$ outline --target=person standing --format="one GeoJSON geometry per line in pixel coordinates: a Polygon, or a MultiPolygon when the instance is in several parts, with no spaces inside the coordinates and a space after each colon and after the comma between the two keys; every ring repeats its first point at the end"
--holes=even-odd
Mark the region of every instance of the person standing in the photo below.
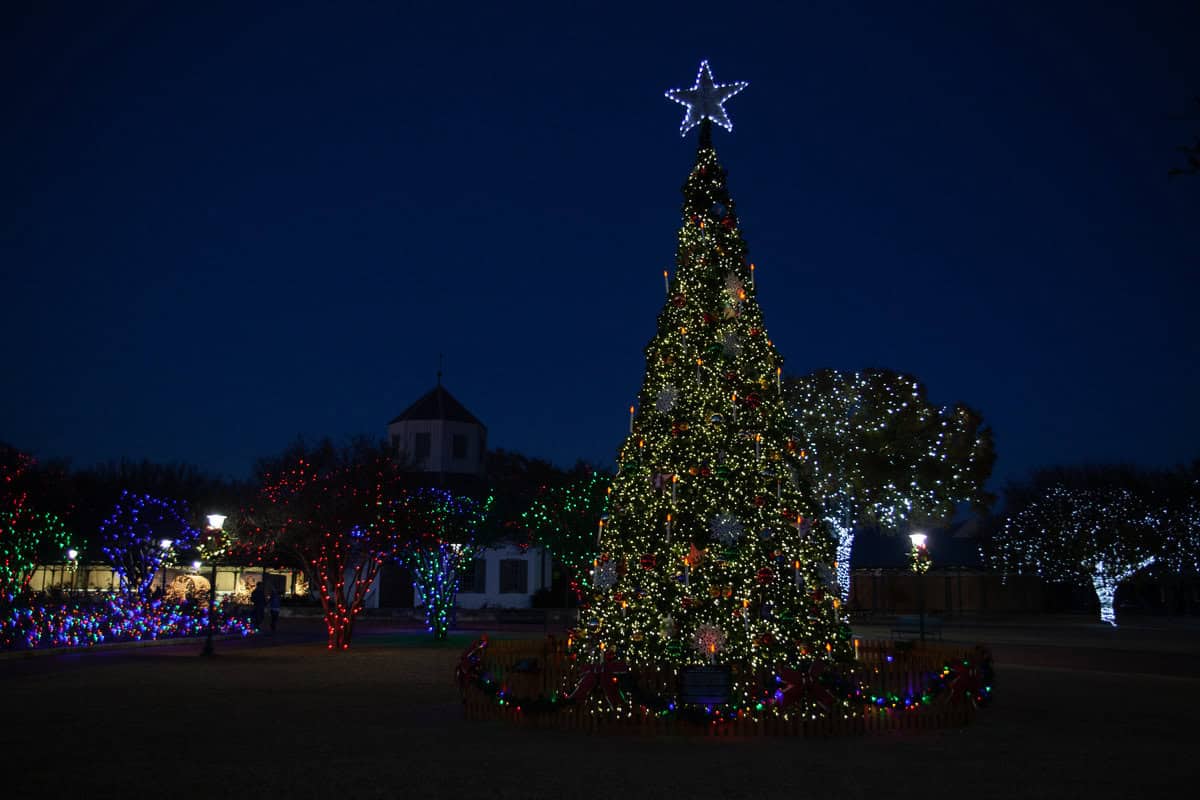
{"type": "Polygon", "coordinates": [[[252,624],[256,630],[260,630],[264,619],[264,611],[266,602],[265,581],[265,574],[264,580],[260,580],[252,591],[250,597],[252,604],[252,624]]]}

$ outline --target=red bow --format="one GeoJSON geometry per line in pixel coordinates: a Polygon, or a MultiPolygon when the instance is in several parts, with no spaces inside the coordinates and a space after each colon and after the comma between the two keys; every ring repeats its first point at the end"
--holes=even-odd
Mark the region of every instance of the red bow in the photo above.
{"type": "Polygon", "coordinates": [[[473,681],[478,677],[480,670],[482,655],[488,644],[486,634],[470,645],[463,653],[455,670],[455,677],[461,690],[465,688],[468,683],[473,681]]]}
{"type": "Polygon", "coordinates": [[[829,710],[835,702],[836,698],[820,680],[827,670],[826,665],[822,662],[814,660],[806,670],[795,670],[787,668],[780,668],[776,671],[783,686],[774,693],[777,704],[781,707],[785,707],[805,698],[812,700],[825,710],[829,710]]]}
{"type": "Polygon", "coordinates": [[[599,684],[602,689],[606,700],[610,707],[616,707],[623,699],[619,686],[619,676],[628,674],[629,670],[627,664],[616,660],[612,654],[606,654],[603,663],[590,666],[584,673],[576,687],[565,699],[569,701],[576,701],[586,699],[599,684]]]}

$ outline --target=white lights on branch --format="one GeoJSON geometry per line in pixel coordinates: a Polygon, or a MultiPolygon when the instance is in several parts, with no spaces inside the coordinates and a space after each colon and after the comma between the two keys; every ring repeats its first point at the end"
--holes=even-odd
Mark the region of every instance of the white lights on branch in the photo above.
{"type": "Polygon", "coordinates": [[[690,89],[673,89],[666,92],[666,97],[686,107],[687,112],[680,126],[681,135],[684,135],[703,120],[707,119],[732,132],[732,124],[723,106],[726,101],[746,88],[749,84],[744,81],[727,84],[715,84],[708,61],[701,61],[695,83],[690,89]]]}

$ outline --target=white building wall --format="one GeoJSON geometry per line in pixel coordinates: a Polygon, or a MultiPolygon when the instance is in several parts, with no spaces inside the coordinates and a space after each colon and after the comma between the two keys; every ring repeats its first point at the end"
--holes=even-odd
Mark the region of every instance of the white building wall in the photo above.
{"type": "Polygon", "coordinates": [[[530,608],[532,595],[539,590],[550,586],[552,579],[552,560],[550,554],[541,548],[533,547],[523,550],[513,545],[499,545],[476,554],[476,558],[486,561],[485,592],[459,591],[457,606],[465,609],[494,608],[530,608]],[[522,560],[528,564],[526,585],[522,592],[501,592],[501,562],[505,560],[522,560]]]}

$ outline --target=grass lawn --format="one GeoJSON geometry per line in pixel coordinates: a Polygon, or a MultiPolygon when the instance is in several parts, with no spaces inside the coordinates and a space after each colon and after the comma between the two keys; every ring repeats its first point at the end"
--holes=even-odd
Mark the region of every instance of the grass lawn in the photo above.
{"type": "Polygon", "coordinates": [[[1194,626],[1151,636],[1080,636],[1049,626],[1024,630],[1020,637],[992,630],[998,669],[996,701],[970,728],[865,738],[717,740],[580,735],[463,721],[452,671],[468,633],[438,647],[415,633],[364,629],[350,653],[331,655],[321,643],[297,635],[269,645],[218,642],[218,658],[202,660],[193,644],[0,661],[0,679],[6,712],[0,746],[8,764],[5,797],[425,798],[872,798],[1135,798],[1193,790],[1199,757],[1195,727],[1200,721],[1200,644],[1194,626]]]}

